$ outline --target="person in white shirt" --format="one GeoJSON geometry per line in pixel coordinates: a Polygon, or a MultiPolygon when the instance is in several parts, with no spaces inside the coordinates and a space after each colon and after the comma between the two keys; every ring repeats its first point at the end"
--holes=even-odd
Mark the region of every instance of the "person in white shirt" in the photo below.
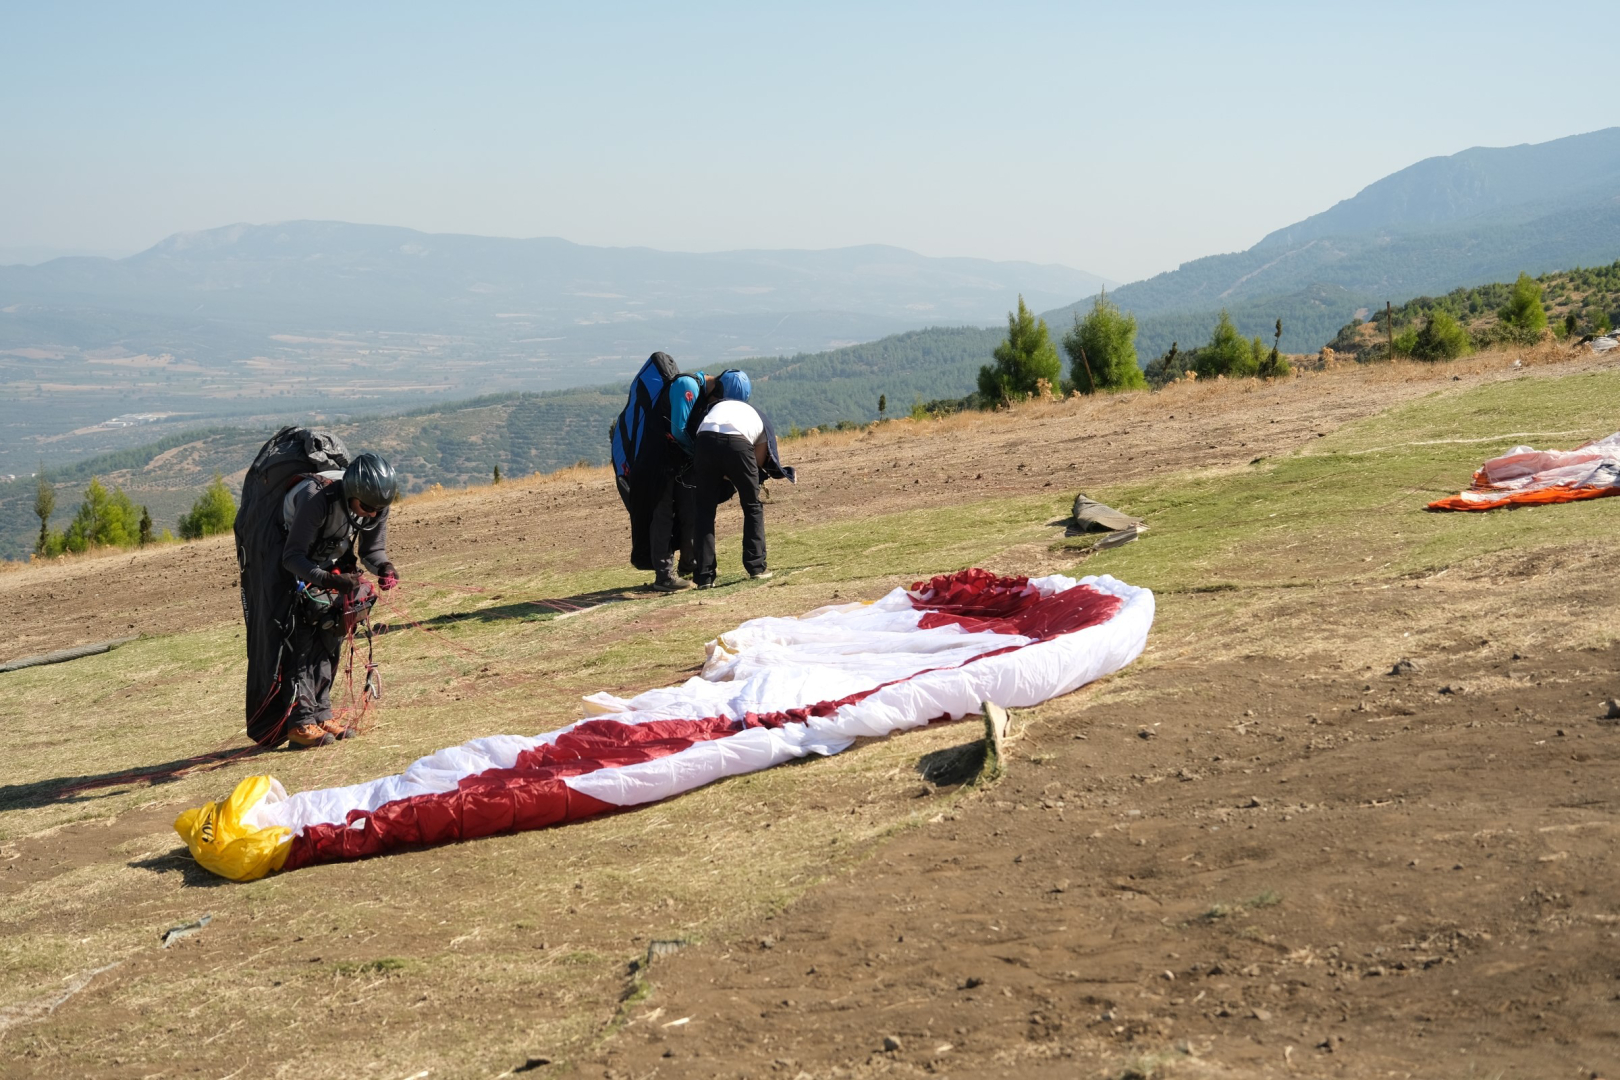
{"type": "Polygon", "coordinates": [[[699,588],[713,588],[717,577],[715,525],[717,507],[736,491],[744,518],[742,562],[751,579],[771,577],[768,570],[760,469],[761,448],[765,445],[765,421],[748,402],[752,386],[745,372],[729,371],[720,377],[724,398],[710,407],[699,425],[695,441],[694,466],[697,491],[697,517],[694,532],[697,543],[695,579],[699,588]]]}

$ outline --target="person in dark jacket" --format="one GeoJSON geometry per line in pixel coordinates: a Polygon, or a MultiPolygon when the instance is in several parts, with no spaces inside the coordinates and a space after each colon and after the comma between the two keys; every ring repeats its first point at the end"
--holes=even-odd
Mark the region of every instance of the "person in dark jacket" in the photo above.
{"type": "Polygon", "coordinates": [[[686,576],[692,573],[695,562],[694,528],[697,515],[695,484],[692,470],[693,430],[688,421],[695,406],[716,383],[716,377],[700,371],[676,377],[667,389],[670,422],[667,474],[662,481],[663,489],[653,507],[649,530],[650,553],[655,574],[654,590],[672,592],[690,588],[692,583],[686,576]]]}
{"type": "Polygon", "coordinates": [[[748,403],[752,383],[743,371],[726,371],[720,378],[721,399],[709,408],[698,427],[695,442],[694,469],[697,489],[696,558],[695,579],[699,588],[714,588],[717,576],[715,525],[717,508],[736,491],[744,518],[742,562],[751,579],[769,578],[761,491],[762,475],[796,481],[794,470],[782,467],[777,459],[774,435],[767,421],[748,403]]]}
{"type": "Polygon", "coordinates": [[[399,583],[398,571],[386,552],[388,511],[399,490],[393,468],[376,453],[360,453],[341,474],[321,473],[294,486],[285,499],[282,513],[287,532],[282,558],[283,567],[297,580],[301,597],[295,602],[287,674],[295,690],[288,721],[288,743],[299,748],[330,744],[348,732],[333,718],[330,694],[345,637],[341,622],[324,625],[311,616],[310,589],[325,590],[342,599],[362,588],[361,565],[376,575],[380,589],[389,590],[399,583]]]}

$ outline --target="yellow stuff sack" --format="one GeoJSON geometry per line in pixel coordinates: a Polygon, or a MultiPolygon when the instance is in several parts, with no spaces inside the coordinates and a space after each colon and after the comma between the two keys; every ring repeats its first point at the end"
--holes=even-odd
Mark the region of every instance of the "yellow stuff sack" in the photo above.
{"type": "Polygon", "coordinates": [[[255,880],[282,867],[290,850],[291,830],[284,827],[261,828],[245,823],[243,817],[265,800],[278,802],[288,797],[280,782],[269,776],[254,776],[242,780],[224,802],[187,810],[176,819],[174,827],[199,865],[218,875],[236,881],[255,880]]]}

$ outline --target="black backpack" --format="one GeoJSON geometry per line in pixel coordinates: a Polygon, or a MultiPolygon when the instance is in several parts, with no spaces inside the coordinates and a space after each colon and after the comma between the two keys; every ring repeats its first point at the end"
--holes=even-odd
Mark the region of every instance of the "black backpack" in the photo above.
{"type": "Polygon", "coordinates": [[[283,499],[292,487],[315,472],[344,469],[351,457],[341,440],[329,431],[287,426],[266,441],[246,473],[234,526],[240,573],[239,583],[246,631],[248,662],[246,693],[247,734],[265,746],[281,742],[293,687],[282,676],[281,650],[289,630],[294,588],[293,577],[280,565],[287,532],[282,521],[283,499]]]}

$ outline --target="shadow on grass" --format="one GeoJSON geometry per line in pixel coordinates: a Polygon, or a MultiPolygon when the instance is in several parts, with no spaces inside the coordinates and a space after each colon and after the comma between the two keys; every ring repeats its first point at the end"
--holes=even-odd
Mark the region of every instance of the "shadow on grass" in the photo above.
{"type": "Polygon", "coordinates": [[[116,794],[112,789],[138,785],[153,786],[172,782],[196,773],[210,771],[269,751],[256,745],[208,752],[151,766],[91,776],[67,776],[25,783],[0,786],[0,811],[80,803],[116,794]]]}
{"type": "Polygon", "coordinates": [[[409,627],[434,628],[469,622],[523,621],[528,622],[545,621],[578,613],[608,604],[661,596],[648,586],[597,590],[567,597],[525,600],[467,611],[447,613],[422,620],[381,620],[373,626],[374,632],[393,633],[409,627]]]}
{"type": "MultiPolygon", "coordinates": [[[[569,617],[610,604],[678,595],[689,595],[693,590],[682,593],[665,593],[657,591],[649,585],[597,590],[566,597],[522,600],[467,611],[447,613],[421,620],[399,618],[378,620],[373,626],[373,633],[394,633],[413,627],[433,629],[469,622],[540,622],[569,617]]],[[[756,581],[745,577],[730,579],[722,577],[717,585],[723,589],[764,586],[768,581],[756,581]]],[[[798,568],[788,568],[779,573],[784,577],[798,568]]]]}
{"type": "Polygon", "coordinates": [[[193,859],[188,848],[180,846],[164,854],[130,861],[126,865],[134,869],[145,869],[157,874],[180,873],[182,885],[188,887],[212,888],[234,884],[227,879],[214,874],[201,866],[193,859]]]}

